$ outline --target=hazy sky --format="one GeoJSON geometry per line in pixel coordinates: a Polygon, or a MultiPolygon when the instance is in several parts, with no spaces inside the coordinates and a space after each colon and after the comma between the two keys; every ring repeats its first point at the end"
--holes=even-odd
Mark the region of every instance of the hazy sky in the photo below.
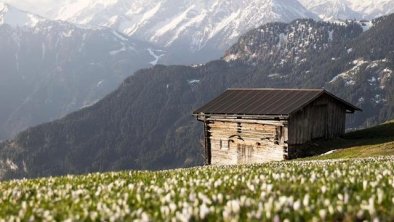
{"type": "Polygon", "coordinates": [[[48,11],[56,4],[58,4],[65,1],[66,0],[0,0],[0,2],[5,2],[10,4],[18,8],[28,11],[36,13],[42,14],[48,11]]]}

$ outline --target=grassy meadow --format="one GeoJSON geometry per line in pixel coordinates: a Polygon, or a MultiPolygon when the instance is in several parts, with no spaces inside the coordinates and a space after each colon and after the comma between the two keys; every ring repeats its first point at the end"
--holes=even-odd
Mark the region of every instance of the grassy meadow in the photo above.
{"type": "Polygon", "coordinates": [[[8,181],[0,183],[0,222],[19,221],[195,221],[394,221],[394,146],[393,142],[394,122],[390,122],[377,127],[347,134],[344,138],[325,142],[315,145],[329,150],[336,149],[334,153],[300,160],[251,165],[216,167],[205,167],[153,172],[134,171],[111,173],[100,173],[78,176],[8,181]]]}
{"type": "Polygon", "coordinates": [[[0,183],[0,221],[202,221],[360,221],[367,220],[394,221],[394,158],[390,157],[361,159],[275,162],[259,165],[250,165],[227,167],[206,167],[156,172],[139,172],[135,171],[114,173],[92,174],[81,176],[71,176],[31,180],[19,180],[0,183]]]}

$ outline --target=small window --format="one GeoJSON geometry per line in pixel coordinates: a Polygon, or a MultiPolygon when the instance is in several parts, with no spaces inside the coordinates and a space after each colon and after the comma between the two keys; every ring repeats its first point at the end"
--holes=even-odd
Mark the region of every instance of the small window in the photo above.
{"type": "Polygon", "coordinates": [[[229,146],[229,141],[220,140],[220,149],[224,150],[228,150],[229,146]]]}

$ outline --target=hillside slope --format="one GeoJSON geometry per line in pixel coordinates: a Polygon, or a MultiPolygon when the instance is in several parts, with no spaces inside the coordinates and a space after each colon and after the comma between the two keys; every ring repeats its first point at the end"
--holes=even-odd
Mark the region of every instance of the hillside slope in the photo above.
{"type": "Polygon", "coordinates": [[[200,66],[156,66],[152,68],[139,71],[129,78],[115,91],[94,105],[69,115],[65,118],[28,129],[20,134],[14,139],[0,144],[0,158],[3,162],[3,177],[31,177],[114,170],[133,169],[164,169],[197,165],[202,164],[202,125],[191,116],[193,110],[229,88],[254,87],[325,88],[362,108],[364,112],[356,114],[349,119],[349,127],[368,126],[394,118],[394,79],[391,75],[394,65],[394,26],[394,15],[380,19],[370,30],[363,32],[362,27],[355,22],[343,25],[305,20],[297,20],[289,24],[275,23],[265,25],[244,35],[228,52],[225,56],[238,55],[230,59],[214,61],[200,66]],[[305,29],[310,30],[305,35],[305,29]]]}
{"type": "Polygon", "coordinates": [[[394,111],[394,80],[393,76],[394,62],[394,29],[391,25],[394,21],[394,14],[379,18],[373,21],[374,25],[365,32],[357,21],[342,25],[324,22],[315,22],[311,20],[295,21],[289,24],[276,23],[262,26],[243,35],[226,53],[224,57],[225,60],[255,66],[271,80],[275,80],[285,85],[304,87],[323,87],[341,97],[362,108],[363,112],[354,118],[350,118],[350,127],[357,127],[361,125],[367,127],[392,119],[394,111]]]}
{"type": "Polygon", "coordinates": [[[308,158],[306,159],[322,160],[326,159],[359,158],[371,157],[380,156],[394,156],[394,121],[390,121],[381,125],[374,127],[362,130],[352,132],[348,133],[342,138],[324,142],[316,142],[312,145],[311,145],[310,149],[315,149],[320,152],[324,151],[325,152],[332,151],[324,155],[308,158]]]}

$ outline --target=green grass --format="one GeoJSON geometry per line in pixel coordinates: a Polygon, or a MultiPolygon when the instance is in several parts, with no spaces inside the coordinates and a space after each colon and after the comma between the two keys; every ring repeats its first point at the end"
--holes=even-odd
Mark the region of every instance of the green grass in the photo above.
{"type": "Polygon", "coordinates": [[[374,157],[379,156],[383,156],[394,155],[394,121],[391,121],[375,127],[357,131],[348,133],[342,138],[337,139],[328,141],[323,141],[315,143],[311,148],[314,149],[320,149],[325,151],[336,150],[336,151],[330,154],[325,155],[306,158],[303,160],[322,160],[329,159],[352,158],[374,157]]]}
{"type": "Polygon", "coordinates": [[[220,167],[208,167],[156,172],[143,172],[133,171],[129,172],[109,173],[30,180],[19,180],[0,183],[0,221],[147,221],[313,221],[394,221],[394,157],[345,160],[273,162],[268,164],[220,167]]]}
{"type": "Polygon", "coordinates": [[[393,143],[394,121],[380,126],[347,134],[343,139],[323,142],[318,145],[327,148],[343,149],[332,154],[313,158],[326,160],[310,160],[275,162],[257,165],[226,166],[220,167],[204,167],[154,172],[135,171],[112,173],[99,173],[80,176],[70,176],[29,180],[17,180],[0,183],[0,222],[17,221],[192,221],[394,221],[394,166],[393,143]],[[370,157],[385,155],[387,157],[370,157]],[[366,156],[370,158],[358,158],[366,156]]]}

